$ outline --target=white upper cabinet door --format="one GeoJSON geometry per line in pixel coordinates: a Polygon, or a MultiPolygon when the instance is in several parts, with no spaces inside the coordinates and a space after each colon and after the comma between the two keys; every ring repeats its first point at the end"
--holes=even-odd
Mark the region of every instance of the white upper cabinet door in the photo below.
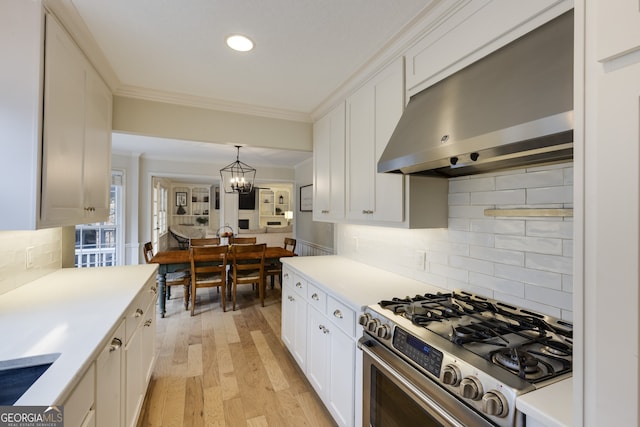
{"type": "Polygon", "coordinates": [[[84,206],[95,210],[88,212],[89,216],[94,216],[98,218],[105,218],[109,215],[111,163],[111,137],[112,95],[108,88],[99,76],[92,69],[87,73],[85,134],[83,175],[84,193],[84,206]]]}
{"type": "Polygon", "coordinates": [[[44,102],[41,203],[40,225],[44,227],[73,225],[103,221],[109,217],[112,95],[107,87],[72,40],[51,15],[46,15],[44,85],[44,102]]]}
{"type": "Polygon", "coordinates": [[[640,5],[638,0],[601,0],[597,2],[597,9],[595,16],[597,21],[598,39],[597,54],[600,61],[608,59],[631,52],[640,48],[640,5]]]}
{"type": "Polygon", "coordinates": [[[404,109],[404,75],[403,59],[400,58],[382,70],[347,100],[347,204],[348,208],[347,215],[348,219],[382,222],[402,222],[404,204],[403,175],[377,173],[377,163],[385,148],[404,109]]]}
{"type": "Polygon", "coordinates": [[[345,204],[345,106],[343,101],[326,115],[316,122],[313,129],[314,135],[313,165],[314,169],[314,187],[313,220],[318,221],[336,221],[344,218],[345,204]]]}
{"type": "Polygon", "coordinates": [[[45,61],[44,121],[43,140],[41,221],[42,225],[72,225],[67,221],[72,218],[82,218],[84,214],[83,166],[84,160],[85,104],[86,70],[84,59],[71,39],[51,16],[46,16],[45,61]]]}
{"type": "Polygon", "coordinates": [[[375,93],[375,138],[374,173],[375,178],[374,209],[373,220],[400,222],[404,220],[404,188],[403,181],[405,177],[401,174],[377,173],[377,164],[404,110],[404,62],[402,57],[385,69],[376,79],[374,87],[375,93]]]}
{"type": "Polygon", "coordinates": [[[374,183],[374,124],[375,98],[373,88],[367,84],[347,99],[347,190],[346,194],[347,200],[347,219],[365,220],[373,213],[372,194],[374,183]]]}

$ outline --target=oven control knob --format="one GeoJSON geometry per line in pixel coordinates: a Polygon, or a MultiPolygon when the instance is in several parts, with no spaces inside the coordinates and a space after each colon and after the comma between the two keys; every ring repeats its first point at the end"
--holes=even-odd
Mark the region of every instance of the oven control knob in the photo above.
{"type": "Polygon", "coordinates": [[[363,313],[365,314],[360,315],[358,323],[364,327],[366,327],[368,323],[371,319],[371,315],[368,313],[363,313]]]}
{"type": "Polygon", "coordinates": [[[461,393],[463,397],[468,399],[475,400],[479,400],[483,394],[482,385],[478,379],[474,377],[470,376],[463,379],[460,384],[461,393]]]}
{"type": "Polygon", "coordinates": [[[447,365],[443,370],[442,378],[442,382],[447,385],[456,386],[460,383],[461,379],[461,374],[460,370],[457,366],[453,365],[447,365]]]}
{"type": "Polygon", "coordinates": [[[378,328],[380,324],[380,321],[377,319],[372,319],[368,321],[367,326],[367,330],[370,332],[375,333],[378,328]]]}
{"type": "Polygon", "coordinates": [[[504,396],[499,391],[493,390],[486,393],[482,398],[482,408],[483,412],[489,415],[500,417],[505,417],[508,413],[508,405],[506,400],[504,396]]]}
{"type": "Polygon", "coordinates": [[[389,325],[383,324],[378,327],[376,331],[376,334],[379,338],[384,339],[389,339],[391,335],[391,329],[389,325]]]}

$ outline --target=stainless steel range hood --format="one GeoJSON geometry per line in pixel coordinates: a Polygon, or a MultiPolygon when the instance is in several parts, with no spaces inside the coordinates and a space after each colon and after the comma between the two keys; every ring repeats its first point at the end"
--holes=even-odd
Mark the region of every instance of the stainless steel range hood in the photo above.
{"type": "Polygon", "coordinates": [[[517,167],[569,160],[573,158],[573,10],[551,21],[412,97],[378,163],[378,172],[431,175],[451,177],[517,167]]]}

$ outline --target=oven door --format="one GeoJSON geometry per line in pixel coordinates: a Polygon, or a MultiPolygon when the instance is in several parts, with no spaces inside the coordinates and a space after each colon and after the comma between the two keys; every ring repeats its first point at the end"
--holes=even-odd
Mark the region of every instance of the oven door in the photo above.
{"type": "Polygon", "coordinates": [[[424,375],[401,358],[376,341],[365,335],[359,342],[359,346],[363,353],[363,427],[401,427],[412,425],[428,427],[435,426],[442,427],[495,426],[424,375]]]}

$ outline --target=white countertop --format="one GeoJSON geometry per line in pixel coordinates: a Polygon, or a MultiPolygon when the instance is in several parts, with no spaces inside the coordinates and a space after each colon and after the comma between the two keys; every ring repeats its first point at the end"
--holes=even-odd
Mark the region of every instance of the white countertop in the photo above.
{"type": "Polygon", "coordinates": [[[0,360],[4,360],[51,353],[60,353],[59,357],[51,366],[16,403],[16,405],[44,405],[61,404],[80,375],[101,350],[100,344],[116,327],[119,319],[124,318],[124,312],[148,280],[156,275],[157,264],[135,266],[61,269],[0,296],[0,334],[3,344],[0,348],[0,360]]]}
{"type": "Polygon", "coordinates": [[[281,261],[285,264],[302,271],[320,285],[323,285],[342,297],[343,301],[359,312],[366,306],[392,297],[440,292],[448,292],[448,290],[437,287],[381,269],[339,256],[331,255],[329,256],[316,256],[281,258],[281,261]]]}
{"type": "Polygon", "coordinates": [[[571,378],[546,386],[540,389],[523,395],[518,398],[516,402],[517,409],[526,414],[528,422],[531,417],[541,425],[549,427],[569,427],[573,425],[572,421],[573,401],[573,380],[571,378]]]}

